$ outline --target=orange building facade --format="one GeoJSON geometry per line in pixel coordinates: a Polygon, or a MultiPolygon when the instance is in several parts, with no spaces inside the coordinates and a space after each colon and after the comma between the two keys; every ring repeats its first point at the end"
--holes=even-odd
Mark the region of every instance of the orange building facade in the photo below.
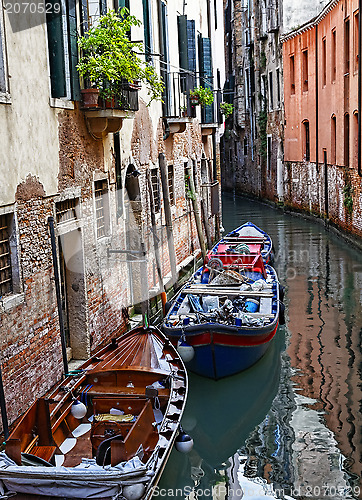
{"type": "Polygon", "coordinates": [[[356,235],[362,236],[361,178],[358,171],[358,37],[359,29],[358,0],[332,0],[315,19],[283,37],[284,98],[285,112],[285,147],[284,154],[285,176],[285,203],[330,219],[331,222],[356,235]]]}

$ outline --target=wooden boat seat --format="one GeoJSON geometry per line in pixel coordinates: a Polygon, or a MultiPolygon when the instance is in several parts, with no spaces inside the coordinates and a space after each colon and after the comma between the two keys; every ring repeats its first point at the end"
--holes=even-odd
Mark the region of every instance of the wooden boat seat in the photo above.
{"type": "Polygon", "coordinates": [[[52,460],[54,456],[55,452],[57,448],[56,446],[34,446],[31,450],[30,452],[31,454],[43,459],[44,460],[51,463],[52,460]]]}
{"type": "MultiPolygon", "coordinates": [[[[97,387],[93,387],[87,392],[88,396],[98,396],[104,394],[105,390],[107,391],[107,395],[111,396],[124,395],[128,395],[145,396],[145,387],[128,387],[124,386],[102,387],[97,387]]],[[[168,397],[169,393],[169,389],[158,389],[159,397],[168,397]]]]}

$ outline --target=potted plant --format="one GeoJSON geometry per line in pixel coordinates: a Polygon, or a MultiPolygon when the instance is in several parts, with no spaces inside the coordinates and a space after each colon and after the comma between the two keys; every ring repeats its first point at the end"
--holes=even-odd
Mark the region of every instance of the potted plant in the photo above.
{"type": "Polygon", "coordinates": [[[80,75],[84,76],[91,87],[98,88],[100,97],[109,101],[120,96],[125,86],[125,82],[134,87],[127,90],[139,90],[141,82],[145,84],[151,100],[161,100],[164,87],[161,79],[153,67],[139,57],[136,51],[143,52],[143,46],[142,42],[132,42],[128,35],[132,26],[140,27],[141,23],[135,16],[129,15],[128,9],[122,8],[118,16],[114,11],[109,11],[106,15],[101,16],[97,24],[91,27],[85,35],[78,38],[78,45],[82,53],[77,69],[80,75]]]}
{"type": "Polygon", "coordinates": [[[220,105],[220,111],[223,115],[224,114],[226,120],[229,116],[231,116],[234,110],[234,106],[232,104],[224,102],[223,101],[220,105]]]}
{"type": "Polygon", "coordinates": [[[198,87],[191,91],[190,92],[190,101],[192,105],[196,105],[199,104],[202,106],[207,106],[212,104],[214,100],[214,95],[212,90],[208,88],[202,87],[198,87]]]}

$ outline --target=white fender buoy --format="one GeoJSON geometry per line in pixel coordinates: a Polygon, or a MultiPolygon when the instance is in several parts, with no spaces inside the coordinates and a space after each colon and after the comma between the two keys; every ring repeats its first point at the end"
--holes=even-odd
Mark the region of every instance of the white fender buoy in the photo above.
{"type": "Polygon", "coordinates": [[[194,442],[190,435],[182,431],[181,431],[175,440],[175,446],[176,450],[182,453],[187,453],[191,451],[193,447],[194,442]]]}
{"type": "Polygon", "coordinates": [[[182,340],[177,342],[177,350],[180,355],[181,359],[186,363],[192,360],[195,354],[194,348],[189,344],[182,340]]]}
{"type": "Polygon", "coordinates": [[[122,492],[123,497],[124,497],[128,500],[139,500],[143,495],[145,491],[145,485],[142,483],[136,483],[138,484],[128,485],[123,487],[122,492]]]}
{"type": "Polygon", "coordinates": [[[76,399],[73,403],[71,409],[71,413],[74,417],[78,419],[82,419],[86,414],[87,412],[87,408],[83,403],[76,399]]]}

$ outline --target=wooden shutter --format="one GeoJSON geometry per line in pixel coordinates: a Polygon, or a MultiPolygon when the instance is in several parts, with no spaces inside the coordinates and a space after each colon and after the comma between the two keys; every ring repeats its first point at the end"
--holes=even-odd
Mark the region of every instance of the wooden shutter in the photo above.
{"type": "Polygon", "coordinates": [[[88,30],[89,28],[89,17],[88,0],[81,0],[81,32],[83,36],[88,30]]]}
{"type": "MultiPolygon", "coordinates": [[[[62,17],[62,12],[56,13],[53,5],[53,9],[48,9],[46,16],[48,39],[49,62],[50,66],[51,88],[51,95],[55,98],[66,97],[66,91],[65,66],[62,17]]],[[[54,4],[59,0],[51,0],[50,3],[54,4]]]]}
{"type": "Polygon", "coordinates": [[[71,82],[71,99],[79,101],[81,99],[79,79],[79,75],[76,68],[78,61],[77,31],[76,3],[76,0],[68,0],[68,15],[69,57],[70,76],[71,82]]]}
{"type": "Polygon", "coordinates": [[[150,11],[149,0],[143,0],[143,4],[144,36],[144,44],[145,48],[146,60],[149,61],[152,59],[151,54],[152,51],[151,42],[150,17],[150,11]]]}
{"type": "MultiPolygon", "coordinates": [[[[206,88],[213,90],[213,79],[212,81],[213,74],[212,67],[211,46],[211,42],[210,38],[205,38],[199,37],[200,73],[201,85],[206,88]]],[[[205,123],[212,123],[214,120],[214,104],[202,108],[202,121],[205,123]]]]}
{"type": "Polygon", "coordinates": [[[161,56],[161,62],[164,64],[161,64],[161,76],[163,80],[164,85],[163,102],[163,112],[164,116],[168,116],[170,107],[169,102],[169,84],[167,72],[168,53],[167,38],[166,9],[166,5],[160,0],[159,0],[158,5],[159,27],[160,50],[161,56]]]}
{"type": "Polygon", "coordinates": [[[189,71],[196,73],[196,40],[195,25],[195,21],[193,20],[187,20],[187,41],[188,63],[188,67],[189,71]]]}

